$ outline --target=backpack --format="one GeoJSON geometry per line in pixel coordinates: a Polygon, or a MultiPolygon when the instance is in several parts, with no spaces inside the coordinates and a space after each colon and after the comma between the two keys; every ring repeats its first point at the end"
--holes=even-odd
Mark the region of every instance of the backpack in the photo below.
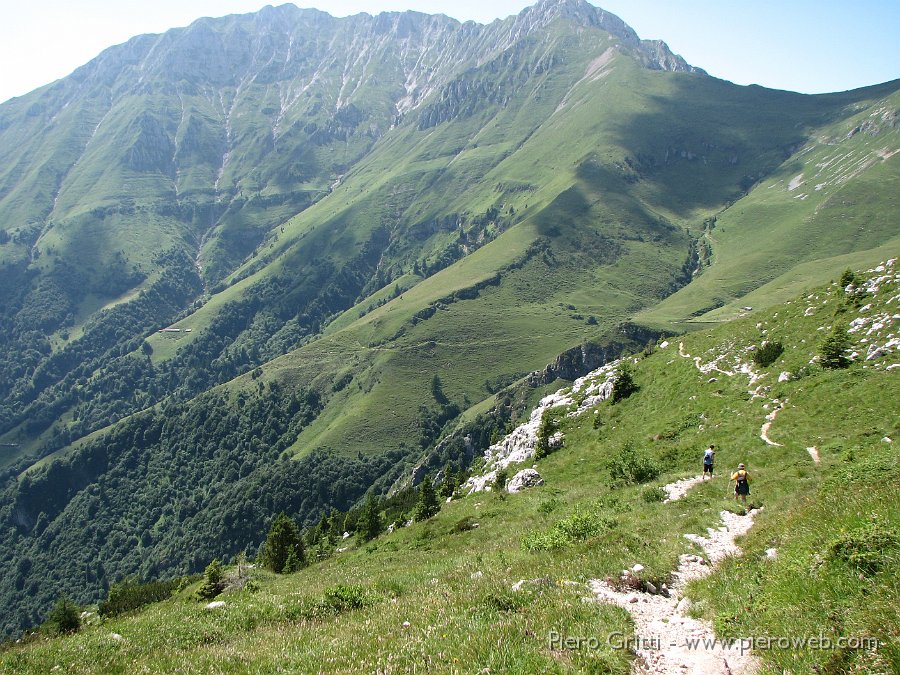
{"type": "Polygon", "coordinates": [[[713,450],[707,449],[704,454],[704,465],[713,465],[713,450]]]}
{"type": "Polygon", "coordinates": [[[747,484],[748,480],[748,474],[746,470],[739,470],[737,473],[737,485],[742,486],[747,484]]]}

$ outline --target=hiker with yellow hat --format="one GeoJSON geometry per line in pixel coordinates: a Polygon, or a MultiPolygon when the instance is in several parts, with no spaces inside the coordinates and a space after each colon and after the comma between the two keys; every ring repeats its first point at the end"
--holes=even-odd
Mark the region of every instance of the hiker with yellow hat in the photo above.
{"type": "Polygon", "coordinates": [[[750,493],[749,483],[751,479],[744,463],[738,463],[737,471],[732,474],[730,480],[735,482],[735,500],[741,500],[746,507],[747,497],[750,493]]]}

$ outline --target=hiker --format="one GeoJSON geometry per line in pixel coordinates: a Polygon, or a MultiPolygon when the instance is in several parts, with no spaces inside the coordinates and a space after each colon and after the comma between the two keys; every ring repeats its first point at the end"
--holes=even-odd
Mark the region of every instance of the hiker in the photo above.
{"type": "Polygon", "coordinates": [[[710,480],[713,476],[713,469],[715,449],[715,445],[712,444],[705,450],[703,460],[703,477],[705,480],[708,473],[710,480]]]}
{"type": "Polygon", "coordinates": [[[731,475],[731,480],[735,482],[735,497],[736,501],[741,500],[746,507],[747,497],[750,493],[749,484],[751,479],[748,472],[746,470],[744,463],[740,463],[736,472],[731,475]]]}

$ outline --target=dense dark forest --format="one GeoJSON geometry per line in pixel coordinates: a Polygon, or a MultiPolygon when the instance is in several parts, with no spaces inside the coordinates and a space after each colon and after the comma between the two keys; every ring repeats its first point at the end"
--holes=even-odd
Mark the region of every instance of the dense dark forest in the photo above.
{"type": "Polygon", "coordinates": [[[349,508],[377,478],[395,475],[399,455],[341,457],[327,449],[317,450],[295,462],[280,456],[321,407],[318,395],[312,392],[286,392],[277,386],[260,386],[255,391],[238,393],[232,398],[217,392],[203,394],[190,405],[172,401],[132,417],[103,438],[85,443],[66,457],[36,469],[7,486],[0,512],[3,604],[25,608],[20,613],[4,613],[2,632],[15,632],[38,623],[42,613],[64,591],[82,603],[102,598],[110,583],[130,575],[148,579],[201,570],[213,558],[255,548],[264,536],[269,518],[281,511],[317,518],[325,508],[349,508]]]}

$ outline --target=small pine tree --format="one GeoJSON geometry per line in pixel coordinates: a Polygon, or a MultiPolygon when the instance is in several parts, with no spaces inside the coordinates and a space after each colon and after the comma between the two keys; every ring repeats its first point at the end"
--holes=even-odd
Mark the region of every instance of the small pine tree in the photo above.
{"type": "Polygon", "coordinates": [[[215,558],[206,568],[204,574],[204,581],[197,593],[201,599],[210,599],[222,592],[224,585],[222,580],[223,574],[220,561],[215,558]]]}
{"type": "Polygon", "coordinates": [[[456,483],[455,476],[452,470],[452,466],[447,462],[443,472],[444,478],[440,490],[440,495],[444,498],[448,498],[452,497],[456,489],[456,483]]]}
{"type": "Polygon", "coordinates": [[[455,484],[457,490],[463,486],[468,478],[468,475],[464,468],[461,467],[457,473],[455,477],[455,484]]]}
{"type": "Polygon", "coordinates": [[[262,562],[265,567],[277,573],[284,572],[289,555],[293,552],[301,567],[305,562],[305,554],[299,529],[293,519],[281,512],[273,521],[266,539],[262,562]]]}
{"type": "Polygon", "coordinates": [[[296,553],[296,548],[291,548],[289,552],[282,571],[285,574],[292,574],[298,571],[302,568],[301,562],[296,553]]]}
{"type": "Polygon", "coordinates": [[[56,634],[65,634],[77,632],[80,629],[81,623],[79,608],[65,596],[61,596],[58,600],[48,617],[47,623],[56,634]]]}
{"type": "Polygon", "coordinates": [[[508,479],[508,472],[505,468],[497,470],[493,483],[492,488],[496,493],[501,493],[505,490],[508,479]]]}
{"type": "Polygon", "coordinates": [[[616,403],[627,398],[637,391],[638,387],[633,378],[633,373],[630,365],[627,361],[623,361],[617,368],[615,373],[611,398],[612,403],[616,403]]]}
{"type": "Polygon", "coordinates": [[[379,535],[383,529],[383,523],[380,512],[380,508],[373,494],[369,494],[358,525],[358,530],[364,541],[370,541],[379,535]]]}
{"type": "Polygon", "coordinates": [[[839,284],[842,289],[844,289],[851,284],[856,284],[858,280],[855,274],[852,270],[848,268],[842,274],[839,281],[839,284]]]}
{"type": "Polygon", "coordinates": [[[767,367],[774,363],[781,355],[784,352],[783,345],[780,341],[764,341],[760,347],[754,352],[753,359],[754,363],[762,367],[767,367]]]}
{"type": "Polygon", "coordinates": [[[845,327],[836,323],[830,335],[825,338],[820,347],[819,353],[821,365],[826,368],[833,369],[847,368],[851,362],[845,353],[850,344],[849,335],[845,327]]]}
{"type": "Polygon", "coordinates": [[[328,518],[328,534],[333,537],[337,537],[341,535],[343,531],[341,528],[343,521],[341,517],[340,512],[335,509],[331,509],[328,518]]]}
{"type": "Polygon", "coordinates": [[[419,494],[414,517],[415,521],[420,522],[427,520],[437,514],[441,508],[431,478],[430,474],[425,474],[420,485],[419,494]]]}

